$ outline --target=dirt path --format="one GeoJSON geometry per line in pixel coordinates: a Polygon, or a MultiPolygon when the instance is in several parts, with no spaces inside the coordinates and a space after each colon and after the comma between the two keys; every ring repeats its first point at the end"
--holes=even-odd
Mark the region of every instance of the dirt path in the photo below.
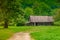
{"type": "Polygon", "coordinates": [[[30,34],[28,33],[21,32],[19,33],[14,34],[11,38],[7,39],[9,40],[31,40],[30,34]]]}

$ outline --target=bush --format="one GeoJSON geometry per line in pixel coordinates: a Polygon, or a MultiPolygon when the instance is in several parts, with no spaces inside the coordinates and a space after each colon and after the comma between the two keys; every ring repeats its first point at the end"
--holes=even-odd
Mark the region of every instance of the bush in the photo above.
{"type": "Polygon", "coordinates": [[[16,26],[24,26],[26,24],[24,23],[17,23],[16,26]]]}
{"type": "Polygon", "coordinates": [[[59,26],[60,26],[60,21],[58,21],[54,23],[54,25],[59,26]]]}

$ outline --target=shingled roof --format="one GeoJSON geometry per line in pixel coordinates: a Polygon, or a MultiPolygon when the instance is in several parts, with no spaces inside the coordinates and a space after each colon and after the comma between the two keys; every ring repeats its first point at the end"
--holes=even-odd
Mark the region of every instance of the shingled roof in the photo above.
{"type": "Polygon", "coordinates": [[[30,22],[53,22],[54,21],[52,16],[30,16],[30,22]]]}

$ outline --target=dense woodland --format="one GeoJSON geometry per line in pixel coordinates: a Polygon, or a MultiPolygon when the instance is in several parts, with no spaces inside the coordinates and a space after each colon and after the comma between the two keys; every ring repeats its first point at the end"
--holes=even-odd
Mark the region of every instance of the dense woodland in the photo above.
{"type": "Polygon", "coordinates": [[[33,15],[38,16],[53,16],[55,21],[55,22],[59,24],[60,20],[60,0],[0,0],[0,25],[4,25],[4,23],[6,28],[6,25],[9,25],[7,24],[12,25],[21,25],[19,24],[23,25],[27,23],[25,22],[28,22],[29,18],[29,16],[33,15]]]}

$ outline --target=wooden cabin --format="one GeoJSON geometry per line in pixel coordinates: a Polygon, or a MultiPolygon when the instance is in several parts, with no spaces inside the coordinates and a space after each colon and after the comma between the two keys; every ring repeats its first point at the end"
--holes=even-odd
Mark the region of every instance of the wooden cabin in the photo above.
{"type": "Polygon", "coordinates": [[[29,23],[29,25],[37,26],[42,25],[53,25],[54,24],[54,20],[52,16],[30,16],[29,23]]]}

